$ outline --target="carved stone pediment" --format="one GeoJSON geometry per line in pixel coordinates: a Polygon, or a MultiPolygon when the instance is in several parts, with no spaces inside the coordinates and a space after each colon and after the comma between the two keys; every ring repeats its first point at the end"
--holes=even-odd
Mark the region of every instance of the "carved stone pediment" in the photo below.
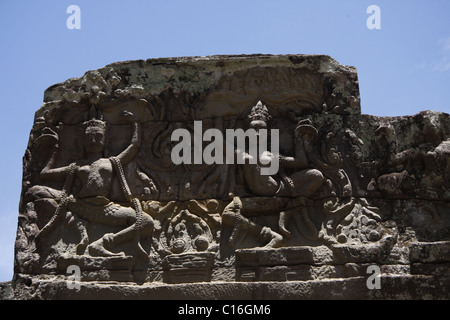
{"type": "Polygon", "coordinates": [[[413,116],[390,118],[362,115],[356,69],[339,64],[328,56],[300,55],[273,56],[253,55],[155,59],[115,63],[46,89],[43,106],[37,111],[24,159],[24,171],[15,259],[16,275],[65,277],[69,266],[79,266],[83,281],[164,282],[172,284],[219,281],[301,281],[366,276],[367,266],[372,264],[392,266],[392,270],[415,263],[408,257],[411,243],[418,253],[423,243],[445,249],[450,239],[449,197],[450,183],[450,119],[449,114],[429,111],[413,116]]]}

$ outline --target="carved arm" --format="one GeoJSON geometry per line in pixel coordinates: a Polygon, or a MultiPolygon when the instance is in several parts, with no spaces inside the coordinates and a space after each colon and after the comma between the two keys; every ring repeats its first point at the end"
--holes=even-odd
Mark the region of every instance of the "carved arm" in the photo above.
{"type": "Polygon", "coordinates": [[[304,149],[303,142],[300,139],[296,140],[295,145],[294,157],[286,156],[280,156],[280,166],[286,168],[291,168],[304,169],[309,167],[308,161],[305,150],[304,149]]]}
{"type": "Polygon", "coordinates": [[[53,148],[49,160],[46,165],[42,170],[40,174],[40,178],[43,180],[61,180],[65,179],[67,173],[70,167],[71,166],[67,166],[58,168],[53,168],[56,160],[56,157],[59,151],[59,145],[56,143],[53,148]]]}
{"type": "Polygon", "coordinates": [[[121,153],[117,157],[120,161],[123,167],[130,162],[131,162],[138,152],[139,150],[141,141],[140,136],[140,123],[135,119],[134,115],[130,112],[124,111],[122,115],[124,118],[132,121],[132,136],[130,145],[121,153]]]}
{"type": "Polygon", "coordinates": [[[308,120],[302,120],[299,124],[295,130],[294,148],[294,157],[280,157],[280,166],[287,168],[291,168],[304,169],[309,168],[309,163],[308,158],[306,152],[307,146],[304,144],[310,144],[314,141],[317,136],[317,130],[312,126],[308,120]]]}

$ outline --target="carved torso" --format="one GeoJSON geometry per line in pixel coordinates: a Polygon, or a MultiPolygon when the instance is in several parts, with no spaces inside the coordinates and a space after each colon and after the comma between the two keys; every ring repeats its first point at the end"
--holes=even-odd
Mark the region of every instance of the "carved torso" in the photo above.
{"type": "Polygon", "coordinates": [[[107,197],[109,193],[112,180],[113,170],[110,160],[105,158],[102,158],[97,160],[90,164],[86,164],[82,165],[78,168],[76,176],[80,181],[81,188],[76,196],[80,198],[93,197],[100,196],[107,197]]]}
{"type": "Polygon", "coordinates": [[[250,189],[254,194],[266,196],[272,196],[276,194],[280,187],[278,182],[271,176],[261,175],[260,171],[261,167],[257,164],[243,164],[244,175],[247,183],[250,189]]]}

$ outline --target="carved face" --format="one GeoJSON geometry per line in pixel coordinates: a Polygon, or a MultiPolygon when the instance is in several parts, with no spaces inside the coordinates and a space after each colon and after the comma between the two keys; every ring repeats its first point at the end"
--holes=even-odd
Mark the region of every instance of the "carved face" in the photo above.
{"type": "Polygon", "coordinates": [[[250,123],[249,127],[255,129],[257,131],[261,129],[267,129],[267,123],[265,121],[261,120],[254,120],[250,123]]]}
{"type": "Polygon", "coordinates": [[[95,127],[87,127],[85,131],[84,138],[84,143],[85,151],[89,154],[98,153],[103,151],[105,140],[105,130],[101,128],[95,127]]]}

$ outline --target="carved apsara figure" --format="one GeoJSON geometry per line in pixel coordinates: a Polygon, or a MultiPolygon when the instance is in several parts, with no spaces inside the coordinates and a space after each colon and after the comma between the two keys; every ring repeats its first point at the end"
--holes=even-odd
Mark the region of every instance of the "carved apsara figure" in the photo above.
{"type": "MultiPolygon", "coordinates": [[[[50,159],[40,175],[41,181],[65,181],[63,190],[58,190],[45,186],[34,186],[27,191],[27,198],[32,200],[48,198],[52,199],[55,212],[52,218],[40,231],[38,238],[41,238],[47,234],[61,215],[65,215],[66,221],[75,224],[80,234],[81,240],[77,247],[77,254],[83,254],[87,246],[89,254],[93,256],[124,256],[124,252],[114,253],[114,249],[118,244],[130,241],[137,245],[137,252],[143,257],[148,257],[140,243],[140,239],[151,235],[154,226],[153,219],[142,211],[139,201],[131,196],[123,171],[123,167],[133,160],[139,149],[140,142],[139,125],[131,112],[123,111],[121,120],[132,123],[132,137],[130,145],[116,157],[107,158],[103,156],[107,123],[101,119],[92,118],[82,124],[83,134],[82,140],[86,157],[67,166],[54,168],[56,157],[59,151],[58,143],[55,144],[50,159]],[[89,244],[89,239],[83,221],[115,227],[124,227],[121,231],[114,233],[108,233],[99,239],[89,244]],[[108,198],[110,191],[114,174],[118,174],[124,193],[133,207],[127,207],[113,202],[108,198]]],[[[58,138],[55,133],[54,139],[58,142],[58,138]]]]}

